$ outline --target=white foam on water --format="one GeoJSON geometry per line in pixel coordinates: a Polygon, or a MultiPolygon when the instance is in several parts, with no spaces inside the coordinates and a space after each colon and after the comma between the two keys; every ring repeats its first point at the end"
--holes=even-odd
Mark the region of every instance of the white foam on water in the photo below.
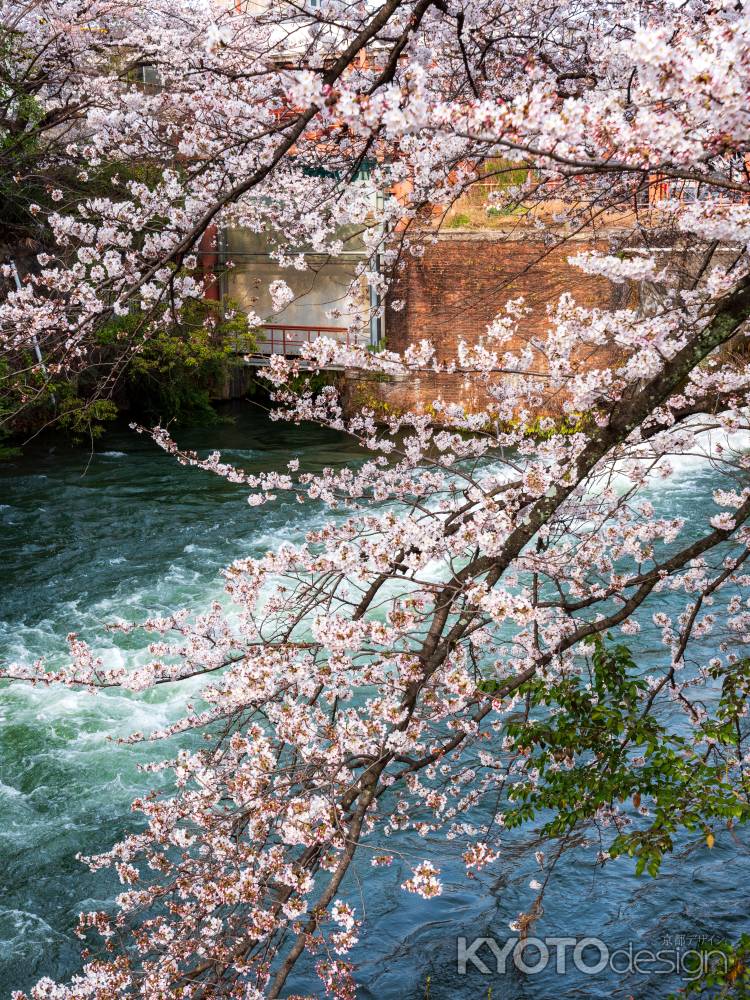
{"type": "Polygon", "coordinates": [[[257,449],[244,449],[222,448],[221,453],[222,457],[229,456],[235,456],[249,459],[264,455],[264,453],[257,449]]]}
{"type": "MultiPolygon", "coordinates": [[[[659,459],[649,471],[646,481],[648,490],[658,493],[675,490],[690,492],[701,478],[713,474],[712,463],[721,458],[730,458],[750,452],[750,431],[728,432],[721,430],[707,430],[697,433],[694,450],[685,454],[668,454],[659,459]],[[667,463],[671,469],[668,476],[664,476],[667,463]]],[[[626,459],[618,460],[612,469],[601,473],[591,483],[590,493],[597,494],[608,486],[621,494],[631,489],[633,485],[625,470],[633,461],[636,456],[632,455],[626,459]]],[[[645,461],[649,461],[649,451],[647,443],[639,450],[645,461]]],[[[701,423],[700,418],[695,418],[694,423],[701,423]]]]}
{"type": "Polygon", "coordinates": [[[750,432],[746,431],[728,432],[721,430],[702,431],[698,436],[702,451],[698,454],[692,454],[672,456],[669,460],[678,476],[687,474],[696,470],[705,470],[709,462],[719,456],[719,447],[723,450],[724,456],[728,452],[740,455],[750,452],[750,432]]]}
{"type": "MultiPolygon", "coordinates": [[[[0,691],[0,702],[4,702],[6,712],[17,723],[54,729],[55,724],[62,722],[75,724],[75,733],[67,734],[64,753],[98,755],[104,750],[113,753],[128,751],[113,744],[109,738],[126,737],[136,731],[148,733],[166,727],[185,712],[187,702],[196,698],[205,681],[199,677],[153,687],[146,693],[129,692],[122,689],[109,689],[93,692],[57,686],[41,687],[19,682],[0,691]]],[[[98,652],[108,666],[136,666],[151,658],[146,649],[133,651],[112,646],[98,652]]]]}
{"type": "Polygon", "coordinates": [[[115,458],[128,457],[126,452],[111,450],[113,451],[105,451],[98,453],[100,456],[105,457],[115,458]]]}
{"type": "Polygon", "coordinates": [[[13,799],[20,799],[24,798],[24,794],[18,789],[1,781],[0,782],[0,798],[13,799]]]}
{"type": "MultiPolygon", "coordinates": [[[[65,936],[56,931],[39,915],[29,911],[4,907],[0,907],[0,923],[7,923],[14,929],[19,931],[18,939],[22,942],[26,934],[30,931],[38,932],[43,931],[50,940],[65,940],[65,936]]],[[[5,940],[9,943],[13,943],[13,938],[5,940]]]]}
{"type": "Polygon", "coordinates": [[[191,543],[184,547],[183,552],[184,554],[205,553],[213,556],[214,551],[211,547],[198,545],[199,544],[191,543]]]}

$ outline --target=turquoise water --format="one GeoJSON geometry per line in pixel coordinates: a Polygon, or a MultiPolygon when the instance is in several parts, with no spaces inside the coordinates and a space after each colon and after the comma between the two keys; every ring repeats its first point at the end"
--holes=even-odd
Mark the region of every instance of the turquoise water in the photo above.
{"type": "MultiPolygon", "coordinates": [[[[181,467],[146,440],[122,428],[97,442],[96,452],[39,442],[20,459],[0,468],[0,541],[4,580],[0,601],[0,655],[4,660],[65,662],[65,635],[72,630],[92,643],[108,664],[145,658],[145,638],[104,633],[103,624],[117,618],[137,619],[185,606],[201,609],[222,591],[220,571],[233,557],[264,552],[284,540],[300,541],[317,514],[283,499],[270,507],[249,508],[244,491],[209,475],[181,467]]],[[[137,763],[164,755],[165,747],[119,747],[108,738],[154,728],[178,715],[196,681],[138,696],[5,686],[0,692],[0,998],[45,976],[62,977],[77,969],[79,950],[71,931],[80,910],[105,905],[119,888],[108,872],[91,874],[75,856],[106,848],[135,822],[128,806],[155,778],[138,772],[137,763]]],[[[355,956],[364,998],[424,998],[428,975],[432,1000],[486,997],[490,985],[495,998],[664,996],[678,984],[676,978],[647,973],[583,975],[572,968],[567,975],[457,975],[456,936],[508,938],[508,924],[529,902],[534,865],[522,851],[534,837],[530,832],[522,842],[506,836],[502,861],[475,883],[463,879],[459,842],[402,838],[403,863],[428,856],[438,858],[445,878],[444,896],[428,904],[399,890],[404,871],[363,868],[349,885],[352,902],[360,905],[361,883],[366,880],[367,923],[355,956]]],[[[629,942],[656,950],[666,944],[737,935],[747,928],[747,842],[721,835],[714,850],[699,850],[670,861],[659,880],[636,879],[625,861],[594,871],[591,851],[572,852],[547,896],[538,935],[601,936],[612,948],[629,942]]],[[[180,444],[204,450],[220,448],[226,458],[250,470],[281,468],[293,456],[307,469],[356,461],[362,454],[341,436],[313,428],[272,423],[250,406],[236,410],[234,424],[180,434],[180,444]]],[[[712,473],[708,465],[686,464],[659,500],[663,513],[691,515],[711,497],[712,473]]],[[[657,667],[661,651],[648,631],[639,638],[641,656],[657,667]]],[[[289,991],[320,992],[303,968],[289,991]]]]}

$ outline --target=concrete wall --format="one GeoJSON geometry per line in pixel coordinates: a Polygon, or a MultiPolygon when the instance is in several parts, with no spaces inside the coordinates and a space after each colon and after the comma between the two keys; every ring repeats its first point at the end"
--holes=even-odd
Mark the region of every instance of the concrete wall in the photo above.
{"type": "Polygon", "coordinates": [[[350,320],[359,313],[367,314],[368,293],[364,282],[358,282],[354,296],[348,296],[349,289],[356,276],[356,268],[360,257],[355,253],[334,258],[312,253],[304,253],[308,269],[282,268],[269,255],[269,246],[264,237],[244,230],[234,230],[227,234],[228,244],[225,252],[234,265],[227,273],[225,290],[227,297],[239,303],[246,312],[253,311],[262,319],[278,324],[311,327],[317,326],[346,328],[350,320]],[[282,311],[275,313],[268,291],[268,284],[279,278],[284,280],[295,294],[294,300],[282,311]],[[339,314],[331,317],[331,311],[339,314]]]}

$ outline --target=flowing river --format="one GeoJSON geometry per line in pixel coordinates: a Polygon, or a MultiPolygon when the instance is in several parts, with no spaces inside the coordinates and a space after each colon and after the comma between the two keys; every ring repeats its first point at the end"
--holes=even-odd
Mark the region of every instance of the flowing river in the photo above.
{"type": "MultiPolygon", "coordinates": [[[[91,643],[108,664],[146,659],[145,637],[105,632],[106,622],[121,618],[136,620],[185,606],[200,610],[222,593],[221,568],[240,555],[260,554],[286,540],[300,542],[312,523],[310,509],[280,498],[274,505],[252,509],[245,501],[246,491],[200,471],[182,468],[149,441],[122,428],[97,441],[95,453],[47,441],[30,446],[22,458],[0,465],[0,511],[3,587],[0,596],[0,659],[23,662],[43,657],[52,665],[66,662],[66,633],[74,632],[91,643]]],[[[399,846],[405,860],[439,857],[444,878],[444,895],[430,903],[399,890],[406,868],[372,869],[364,864],[351,881],[349,896],[367,922],[354,957],[362,997],[374,1000],[481,998],[492,998],[605,997],[666,997],[683,978],[667,971],[700,941],[735,937],[750,928],[747,910],[747,839],[721,834],[712,852],[705,848],[674,856],[657,879],[635,877],[631,860],[595,868],[591,849],[569,854],[546,896],[538,937],[599,938],[621,956],[594,972],[602,951],[589,947],[576,966],[567,949],[565,974],[555,972],[554,958],[535,974],[536,955],[528,954],[529,972],[508,963],[508,974],[498,977],[492,952],[480,952],[487,974],[469,961],[465,976],[457,963],[457,938],[494,937],[500,949],[512,934],[507,925],[533,898],[527,884],[537,871],[526,840],[506,834],[502,862],[472,882],[463,877],[459,842],[402,838],[399,846]],[[661,965],[642,957],[662,950],[661,965]],[[627,949],[642,955],[635,967],[627,949]]],[[[65,689],[0,686],[0,999],[45,977],[64,978],[79,968],[79,943],[71,931],[81,910],[106,907],[120,887],[110,872],[91,873],[75,856],[105,849],[137,821],[129,809],[131,800],[153,785],[156,777],[140,772],[137,764],[167,755],[165,746],[119,746],[109,738],[150,730],[178,716],[196,682],[184,682],[138,696],[104,692],[94,696],[65,689]]],[[[203,451],[220,449],[226,459],[252,471],[284,467],[293,456],[309,471],[356,461],[362,456],[342,435],[271,422],[249,405],[234,411],[234,423],[178,434],[180,444],[203,451]]],[[[659,502],[664,513],[695,520],[696,511],[711,504],[711,469],[706,463],[685,462],[659,502]]],[[[650,634],[639,639],[639,655],[654,672],[664,654],[650,634]]],[[[289,992],[322,995],[317,979],[304,969],[289,984],[289,992]]]]}

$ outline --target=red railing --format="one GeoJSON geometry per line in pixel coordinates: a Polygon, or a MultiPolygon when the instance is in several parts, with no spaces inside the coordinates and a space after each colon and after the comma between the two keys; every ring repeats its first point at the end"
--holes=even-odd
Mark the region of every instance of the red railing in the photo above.
{"type": "Polygon", "coordinates": [[[297,354],[303,344],[312,342],[320,336],[329,336],[350,346],[357,343],[357,339],[345,328],[330,326],[317,326],[313,327],[282,324],[265,324],[263,327],[264,339],[259,342],[258,347],[261,354],[297,354]]]}

